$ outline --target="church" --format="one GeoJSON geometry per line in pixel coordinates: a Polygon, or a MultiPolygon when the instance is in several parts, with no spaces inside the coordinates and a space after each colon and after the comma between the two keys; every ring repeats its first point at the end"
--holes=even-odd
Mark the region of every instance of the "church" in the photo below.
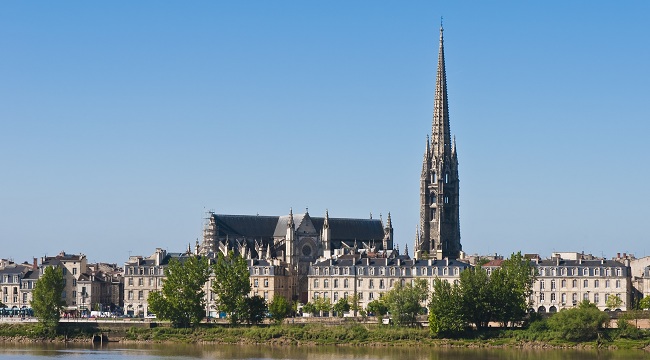
{"type": "Polygon", "coordinates": [[[353,253],[365,252],[376,254],[385,254],[387,250],[393,250],[393,229],[390,214],[388,214],[385,225],[382,219],[358,219],[329,217],[328,211],[321,217],[312,217],[307,210],[302,214],[294,214],[291,209],[288,215],[276,216],[244,215],[233,215],[209,213],[205,224],[202,244],[198,246],[197,253],[213,258],[220,252],[226,254],[231,250],[249,260],[265,260],[284,265],[288,274],[293,280],[288,283],[291,289],[284,289],[292,299],[307,302],[307,277],[310,265],[319,259],[353,253]]]}

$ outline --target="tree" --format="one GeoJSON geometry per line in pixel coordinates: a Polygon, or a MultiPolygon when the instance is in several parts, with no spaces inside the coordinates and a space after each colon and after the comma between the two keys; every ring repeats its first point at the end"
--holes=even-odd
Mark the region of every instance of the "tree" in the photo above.
{"type": "Polygon", "coordinates": [[[475,324],[476,328],[480,329],[488,326],[489,321],[493,318],[495,304],[494,287],[490,283],[494,281],[499,274],[495,271],[490,278],[482,267],[478,266],[477,267],[465,270],[460,274],[459,289],[461,300],[460,302],[463,314],[468,321],[475,324]]]}
{"type": "Polygon", "coordinates": [[[333,305],[332,309],[336,312],[339,317],[343,317],[344,313],[350,311],[350,305],[347,299],[346,298],[342,298],[338,300],[338,302],[333,305]]]}
{"type": "Polygon", "coordinates": [[[650,296],[647,296],[645,297],[639,301],[638,305],[639,309],[644,310],[650,309],[650,296]]]}
{"type": "Polygon", "coordinates": [[[360,298],[357,292],[349,298],[350,307],[350,311],[351,309],[354,313],[355,318],[356,317],[359,311],[362,310],[360,303],[360,298]]]}
{"type": "Polygon", "coordinates": [[[181,328],[192,327],[198,324],[205,316],[204,286],[210,276],[210,266],[207,258],[195,256],[191,256],[182,262],[176,259],[171,259],[164,271],[166,278],[160,291],[150,293],[148,299],[149,310],[154,313],[158,318],[171,321],[172,326],[181,328]]]}
{"type": "Polygon", "coordinates": [[[43,326],[44,331],[52,335],[56,330],[60,317],[61,312],[65,303],[62,299],[62,293],[64,289],[64,285],[63,272],[61,268],[50,266],[46,266],[42,276],[36,282],[33,289],[31,305],[35,315],[43,326]]]}
{"type": "Polygon", "coordinates": [[[408,283],[403,286],[399,281],[396,286],[385,294],[383,298],[396,324],[402,326],[413,326],[416,322],[416,316],[422,312],[422,303],[426,302],[428,298],[428,286],[426,280],[422,279],[417,279],[412,284],[408,283]]]}
{"type": "Polygon", "coordinates": [[[302,309],[304,313],[306,313],[310,314],[314,316],[316,315],[318,311],[316,306],[315,304],[311,302],[307,302],[303,307],[302,309]]]}
{"type": "Polygon", "coordinates": [[[256,295],[254,296],[245,298],[245,302],[244,317],[248,324],[257,324],[261,323],[264,319],[268,310],[266,302],[262,297],[256,295]]]}
{"type": "Polygon", "coordinates": [[[282,322],[292,311],[292,304],[284,297],[280,295],[276,295],[269,304],[268,306],[271,318],[278,324],[282,322]]]}
{"type": "Polygon", "coordinates": [[[609,321],[609,316],[603,312],[599,310],[595,304],[591,303],[587,300],[583,300],[577,307],[569,309],[564,309],[550,317],[548,321],[548,325],[551,330],[557,333],[558,337],[570,341],[586,341],[595,339],[598,335],[598,331],[609,321]]]}
{"type": "Polygon", "coordinates": [[[314,304],[316,308],[316,311],[320,313],[319,315],[323,317],[323,313],[328,312],[331,310],[332,306],[329,298],[321,297],[320,298],[314,299],[314,304]]]}
{"type": "Polygon", "coordinates": [[[490,277],[490,285],[492,289],[496,307],[494,308],[493,320],[497,321],[505,326],[509,323],[522,322],[527,313],[527,310],[530,305],[530,296],[533,290],[533,285],[536,276],[535,271],[530,261],[524,258],[520,252],[513,254],[503,262],[501,268],[493,271],[490,277]]]}
{"type": "Polygon", "coordinates": [[[231,250],[226,257],[220,252],[214,267],[215,279],[213,282],[212,290],[217,297],[216,304],[218,310],[227,313],[232,324],[240,323],[241,321],[245,320],[243,316],[246,306],[245,299],[251,289],[248,266],[245,260],[240,255],[236,255],[231,250]]]}
{"type": "Polygon", "coordinates": [[[388,308],[384,301],[380,299],[378,300],[374,300],[368,303],[367,308],[366,307],[367,312],[373,314],[373,315],[378,317],[378,318],[381,323],[381,318],[388,313],[388,308]]]}
{"type": "Polygon", "coordinates": [[[622,299],[617,295],[612,295],[610,294],[607,299],[606,302],[606,306],[612,311],[618,308],[620,308],[623,303],[622,299]]]}
{"type": "Polygon", "coordinates": [[[433,291],[429,305],[429,327],[432,335],[439,336],[455,336],[462,332],[466,327],[466,321],[463,310],[462,297],[460,286],[455,284],[453,285],[446,281],[436,278],[433,284],[433,291]]]}

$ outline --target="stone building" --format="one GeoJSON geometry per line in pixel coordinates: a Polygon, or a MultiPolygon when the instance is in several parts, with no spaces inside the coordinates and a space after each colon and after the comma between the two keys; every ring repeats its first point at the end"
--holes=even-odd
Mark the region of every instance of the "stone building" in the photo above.
{"type": "Polygon", "coordinates": [[[32,265],[25,263],[19,264],[9,261],[4,261],[0,270],[0,300],[6,307],[6,312],[11,311],[11,314],[18,315],[19,310],[30,309],[31,295],[35,279],[38,274],[38,269],[36,265],[32,265]]]}
{"type": "Polygon", "coordinates": [[[438,65],[434,103],[431,140],[427,137],[420,182],[420,227],[416,237],[414,250],[416,259],[426,258],[441,259],[446,258],[455,259],[459,257],[462,249],[460,237],[458,159],[455,138],[452,143],[450,128],[443,40],[443,29],[441,25],[438,65]]]}
{"type": "Polygon", "coordinates": [[[313,217],[307,212],[295,215],[290,211],[286,216],[230,215],[210,213],[204,231],[204,240],[198,248],[198,253],[214,259],[219,252],[226,254],[231,250],[249,260],[265,260],[284,267],[283,276],[290,276],[290,280],[283,280],[290,289],[289,299],[306,302],[308,298],[308,286],[307,279],[310,264],[322,257],[331,257],[338,249],[351,249],[355,247],[376,251],[375,250],[393,249],[393,231],[390,213],[384,225],[381,219],[371,219],[331,218],[326,210],[324,217],[313,217]]]}
{"type": "Polygon", "coordinates": [[[322,297],[329,299],[332,304],[337,302],[341,298],[349,298],[356,295],[360,306],[365,309],[369,302],[380,298],[398,283],[404,284],[412,283],[417,279],[425,279],[429,286],[429,291],[432,291],[434,279],[438,278],[452,283],[459,280],[461,272],[472,266],[468,264],[457,260],[447,258],[442,260],[430,259],[412,259],[405,255],[398,255],[396,251],[381,252],[375,253],[358,252],[319,260],[310,267],[309,278],[309,301],[322,297]]]}
{"type": "Polygon", "coordinates": [[[583,300],[588,300],[596,305],[600,310],[619,310],[626,311],[630,305],[632,288],[630,267],[618,261],[602,259],[585,260],[581,257],[569,260],[557,256],[552,258],[543,260],[537,258],[532,260],[537,272],[537,278],[533,288],[534,292],[531,298],[531,311],[543,313],[548,312],[553,313],[565,308],[570,308],[575,306],[583,300]],[[609,296],[617,296],[623,301],[619,308],[609,309],[606,304],[609,296]]]}
{"type": "Polygon", "coordinates": [[[144,316],[149,314],[147,301],[149,293],[153,291],[160,291],[165,277],[164,271],[170,260],[174,258],[180,261],[190,255],[187,253],[170,253],[158,247],[151,256],[145,258],[141,256],[131,256],[128,261],[124,264],[124,283],[123,288],[124,310],[125,314],[133,316],[144,316]]]}
{"type": "Polygon", "coordinates": [[[83,254],[68,254],[63,251],[57,255],[52,257],[41,257],[41,263],[39,277],[43,275],[44,269],[49,266],[59,267],[63,270],[64,289],[61,296],[66,305],[65,310],[71,313],[77,313],[83,311],[89,311],[87,300],[88,294],[82,291],[78,291],[77,286],[77,282],[82,274],[86,272],[87,268],[87,257],[83,254]]]}

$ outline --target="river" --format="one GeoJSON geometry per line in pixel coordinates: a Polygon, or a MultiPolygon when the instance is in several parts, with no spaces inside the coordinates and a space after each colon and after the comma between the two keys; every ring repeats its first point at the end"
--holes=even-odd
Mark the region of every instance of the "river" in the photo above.
{"type": "Polygon", "coordinates": [[[57,344],[40,345],[0,344],[0,360],[14,359],[25,360],[37,359],[41,360],[52,359],[62,360],[71,359],[118,360],[134,359],[138,360],[161,359],[216,359],[251,360],[273,359],[340,360],[386,360],[390,359],[409,360],[527,360],[587,360],[598,359],[617,360],[650,359],[650,353],[639,350],[632,351],[550,350],[510,349],[450,349],[428,348],[372,347],[338,347],[322,346],[288,347],[217,345],[188,345],[166,344],[127,345],[116,343],[101,347],[93,347],[89,345],[78,345],[68,346],[57,344]]]}

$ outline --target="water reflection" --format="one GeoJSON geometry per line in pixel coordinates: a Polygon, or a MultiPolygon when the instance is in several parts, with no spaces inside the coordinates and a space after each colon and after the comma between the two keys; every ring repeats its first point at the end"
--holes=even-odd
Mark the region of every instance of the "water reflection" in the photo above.
{"type": "Polygon", "coordinates": [[[650,360],[650,353],[638,350],[634,351],[558,350],[524,349],[463,349],[400,347],[302,346],[298,347],[250,346],[225,345],[151,344],[126,344],[112,343],[102,347],[85,344],[4,344],[0,345],[0,360],[11,359],[20,359],[25,360],[51,358],[61,359],[86,358],[113,360],[122,360],[134,358],[141,360],[156,359],[208,359],[259,360],[267,359],[348,360],[386,360],[390,359],[407,360],[555,360],[584,360],[599,359],[606,360],[639,359],[650,360]]]}

